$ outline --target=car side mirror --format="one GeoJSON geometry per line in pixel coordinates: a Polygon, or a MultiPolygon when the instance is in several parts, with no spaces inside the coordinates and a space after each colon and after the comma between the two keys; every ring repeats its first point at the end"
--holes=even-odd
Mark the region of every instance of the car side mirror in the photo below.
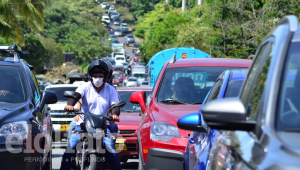
{"type": "Polygon", "coordinates": [[[203,117],[207,124],[209,126],[213,129],[224,130],[234,130],[249,131],[253,131],[255,127],[256,122],[254,121],[246,121],[247,116],[247,112],[245,107],[241,100],[238,98],[224,98],[226,99],[221,99],[212,101],[207,103],[201,110],[203,117]]]}
{"type": "Polygon", "coordinates": [[[193,131],[202,132],[207,132],[206,128],[202,127],[201,124],[201,116],[198,112],[194,112],[183,116],[177,121],[177,125],[180,129],[193,131]]]}
{"type": "Polygon", "coordinates": [[[130,103],[135,104],[139,104],[141,107],[142,112],[144,113],[146,109],[145,100],[146,102],[146,92],[144,91],[139,91],[132,93],[130,97],[130,103]]]}
{"type": "Polygon", "coordinates": [[[41,102],[38,108],[41,112],[43,111],[45,104],[54,104],[58,101],[56,93],[53,92],[48,90],[43,90],[41,94],[41,102]]]}

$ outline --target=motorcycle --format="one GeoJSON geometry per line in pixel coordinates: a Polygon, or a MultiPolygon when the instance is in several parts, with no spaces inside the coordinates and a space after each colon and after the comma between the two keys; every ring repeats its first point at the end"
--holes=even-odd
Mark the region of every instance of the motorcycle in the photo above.
{"type": "MultiPolygon", "coordinates": [[[[105,156],[105,150],[103,147],[103,137],[107,137],[106,132],[106,122],[113,120],[112,116],[108,115],[110,110],[117,107],[122,107],[126,105],[126,101],[120,101],[106,111],[106,115],[96,115],[92,113],[84,113],[76,108],[71,112],[77,114],[84,114],[85,116],[84,122],[80,124],[81,130],[73,130],[72,133],[75,134],[80,134],[80,139],[76,147],[76,164],[77,170],[101,170],[106,169],[105,164],[106,161],[105,156]]],[[[64,91],[64,97],[76,99],[78,103],[80,101],[76,97],[73,91],[64,91]]],[[[115,136],[109,136],[110,139],[115,139],[115,136]]]]}

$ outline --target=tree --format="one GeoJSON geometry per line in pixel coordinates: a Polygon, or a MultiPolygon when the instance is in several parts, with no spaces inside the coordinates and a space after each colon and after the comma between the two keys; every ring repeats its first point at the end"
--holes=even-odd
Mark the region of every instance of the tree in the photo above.
{"type": "Polygon", "coordinates": [[[2,0],[0,6],[0,36],[4,38],[6,44],[13,42],[17,43],[19,46],[24,47],[25,43],[24,35],[20,23],[17,21],[22,20],[28,24],[30,28],[36,31],[42,31],[44,24],[44,11],[51,1],[49,0],[33,0],[29,1],[21,0],[2,0]]]}
{"type": "Polygon", "coordinates": [[[45,54],[43,55],[45,56],[44,59],[45,67],[48,69],[55,67],[60,66],[62,65],[64,61],[63,52],[63,47],[62,47],[58,44],[52,39],[40,37],[42,43],[46,50],[45,54]]]}
{"type": "Polygon", "coordinates": [[[30,34],[25,35],[26,40],[25,43],[25,49],[21,49],[24,50],[29,51],[30,55],[24,57],[24,58],[30,65],[34,66],[35,70],[35,72],[39,72],[37,73],[43,72],[44,64],[47,51],[45,47],[43,45],[40,40],[40,37],[37,35],[32,33],[30,34]]]}

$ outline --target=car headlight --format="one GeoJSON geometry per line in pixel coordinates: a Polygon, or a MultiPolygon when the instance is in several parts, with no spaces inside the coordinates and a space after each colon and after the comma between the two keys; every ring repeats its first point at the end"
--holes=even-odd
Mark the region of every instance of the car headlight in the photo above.
{"type": "Polygon", "coordinates": [[[5,136],[3,137],[11,136],[15,136],[20,138],[21,139],[26,139],[28,134],[28,125],[26,121],[21,121],[17,122],[14,122],[6,124],[3,125],[0,130],[0,136],[5,136]]]}
{"type": "Polygon", "coordinates": [[[170,141],[175,137],[180,137],[180,135],[178,129],[173,125],[165,123],[159,122],[153,122],[152,127],[151,125],[151,130],[150,139],[153,140],[169,142],[170,141]]]}

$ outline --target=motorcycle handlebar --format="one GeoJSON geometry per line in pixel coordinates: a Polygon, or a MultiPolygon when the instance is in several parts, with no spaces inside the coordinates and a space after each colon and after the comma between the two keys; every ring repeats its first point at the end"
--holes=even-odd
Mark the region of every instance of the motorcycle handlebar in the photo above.
{"type": "Polygon", "coordinates": [[[73,113],[77,115],[79,114],[83,114],[85,113],[81,111],[75,108],[74,107],[73,111],[68,111],[64,114],[68,114],[73,113]]]}
{"type": "Polygon", "coordinates": [[[104,116],[105,119],[109,121],[113,121],[113,120],[112,116],[104,116]]]}

